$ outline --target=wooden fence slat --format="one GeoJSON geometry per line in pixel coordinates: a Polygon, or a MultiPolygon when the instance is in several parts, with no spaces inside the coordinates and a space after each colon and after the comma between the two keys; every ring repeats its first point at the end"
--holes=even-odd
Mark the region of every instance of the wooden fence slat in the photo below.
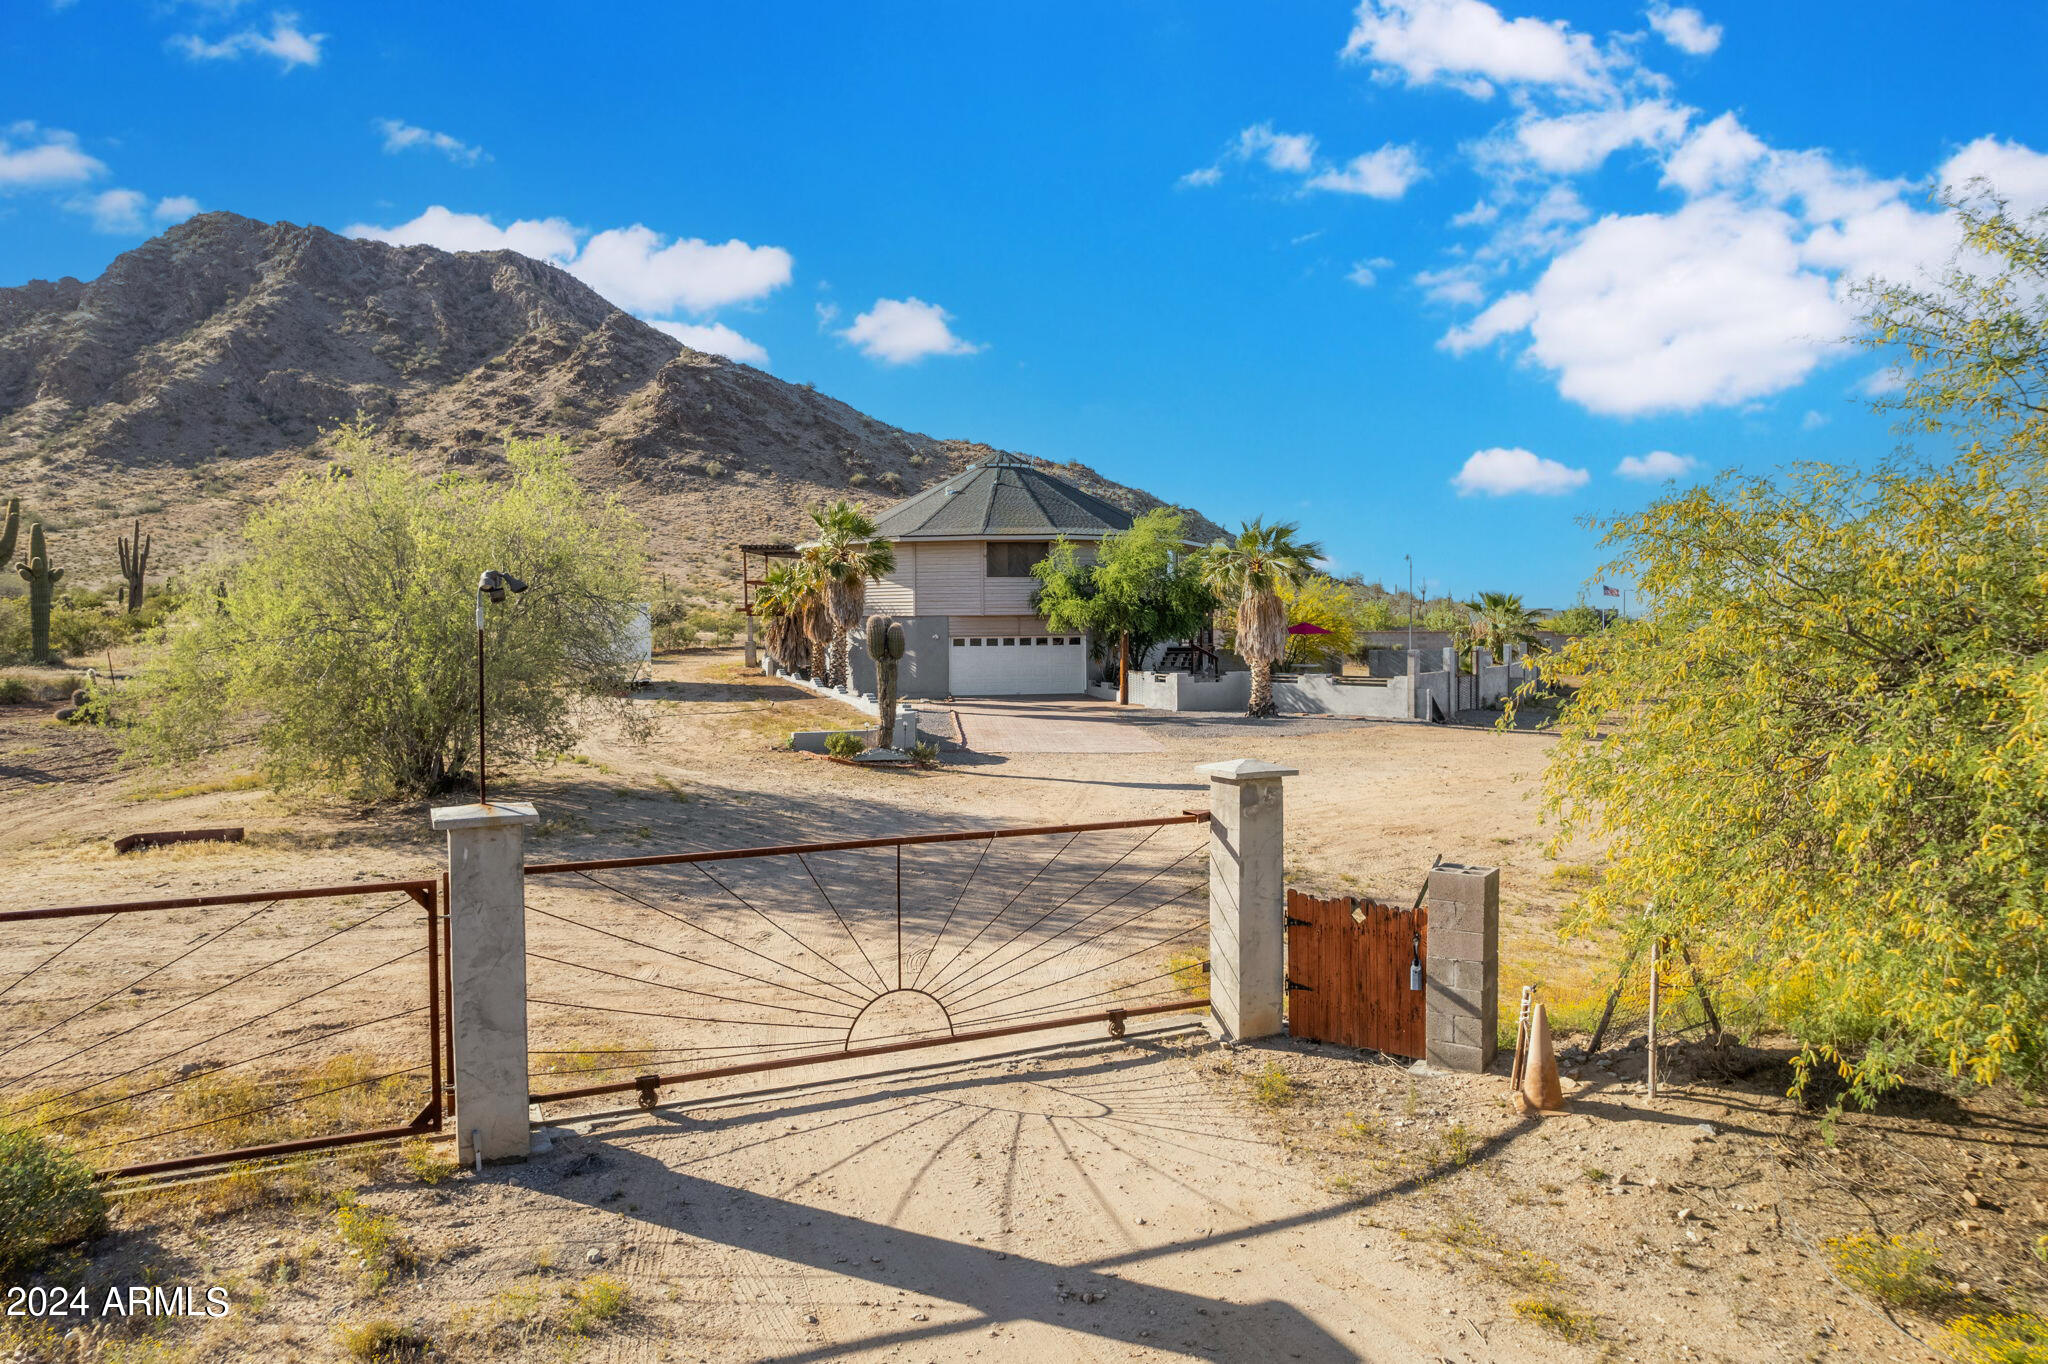
{"type": "Polygon", "coordinates": [[[1424,992],[1409,989],[1410,966],[1419,945],[1423,961],[1427,961],[1427,908],[1412,910],[1348,898],[1316,898],[1291,888],[1287,893],[1287,915],[1294,921],[1287,933],[1289,985],[1287,1008],[1291,1035],[1416,1058],[1424,1055],[1425,1031],[1424,992]]]}

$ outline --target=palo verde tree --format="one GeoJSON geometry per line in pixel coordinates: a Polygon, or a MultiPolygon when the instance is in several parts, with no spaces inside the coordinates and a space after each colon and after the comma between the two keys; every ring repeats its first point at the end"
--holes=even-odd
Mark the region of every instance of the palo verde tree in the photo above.
{"type": "Polygon", "coordinates": [[[1119,704],[1127,704],[1129,666],[1161,641],[1191,636],[1203,628],[1217,604],[1198,571],[1197,558],[1184,542],[1184,516],[1168,508],[1157,508],[1136,519],[1131,528],[1104,538],[1092,563],[1081,564],[1073,545],[1062,536],[1032,572],[1040,582],[1035,606],[1053,632],[1086,632],[1099,646],[1115,640],[1118,662],[1119,704]]]}
{"type": "Polygon", "coordinates": [[[1250,666],[1252,677],[1247,715],[1257,718],[1278,714],[1271,695],[1272,666],[1282,657],[1288,641],[1286,608],[1279,594],[1283,588],[1296,587],[1313,572],[1313,563],[1322,557],[1321,545],[1296,539],[1299,527],[1292,523],[1269,524],[1255,520],[1243,524],[1236,538],[1215,541],[1201,556],[1201,570],[1207,583],[1234,616],[1236,649],[1250,666]]]}
{"type": "Polygon", "coordinates": [[[1358,600],[1342,583],[1320,574],[1312,574],[1293,584],[1282,584],[1278,592],[1285,607],[1288,626],[1303,625],[1317,626],[1322,633],[1287,634],[1283,659],[1290,664],[1314,663],[1338,666],[1358,649],[1358,600]]]}
{"type": "Polygon", "coordinates": [[[487,685],[492,756],[537,756],[564,750],[594,707],[613,706],[623,718],[634,664],[629,628],[642,598],[645,531],[615,500],[593,498],[577,487],[562,440],[509,441],[501,478],[465,471],[427,474],[381,446],[367,423],[332,432],[333,464],[301,475],[247,522],[242,556],[226,571],[218,598],[199,597],[169,623],[167,661],[146,682],[147,707],[133,737],[145,756],[174,761],[253,729],[267,774],[279,782],[321,781],[373,797],[419,797],[441,789],[472,761],[475,729],[474,594],[480,570],[500,567],[528,581],[530,590],[488,613],[487,685]]]}
{"type": "Polygon", "coordinates": [[[1987,1084],[2007,1077],[2038,1085],[2048,1056],[2048,409],[2048,215],[2019,220],[1996,202],[1952,206],[1966,245],[1960,263],[1932,287],[1869,286],[1863,342],[1893,357],[1907,382],[1889,402],[1909,430],[1951,446],[1930,460],[1901,456],[1869,469],[1801,464],[1769,477],[1736,475],[1668,497],[1606,528],[1616,567],[1643,588],[1640,617],[1576,639],[1542,668],[1583,679],[1546,780],[1564,834],[1605,838],[1610,870],[1575,908],[1574,925],[1676,937],[1804,1044],[1801,1077],[1830,1065],[1866,1107],[1913,1062],[1928,1061],[1987,1084]]]}

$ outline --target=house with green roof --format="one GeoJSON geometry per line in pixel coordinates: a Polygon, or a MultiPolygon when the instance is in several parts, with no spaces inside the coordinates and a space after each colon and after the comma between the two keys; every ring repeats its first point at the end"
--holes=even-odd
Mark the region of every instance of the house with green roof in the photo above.
{"type": "MultiPolygon", "coordinates": [[[[1085,561],[1104,537],[1132,526],[1131,514],[1018,457],[998,454],[883,511],[876,519],[877,537],[893,543],[897,569],[868,587],[868,609],[893,615],[904,623],[910,650],[899,673],[903,694],[910,697],[1083,694],[1089,682],[1088,641],[1083,635],[1051,632],[1032,606],[1038,582],[1030,573],[1058,537],[1072,541],[1085,561]]],[[[872,665],[856,669],[855,684],[871,687],[872,665]]]]}

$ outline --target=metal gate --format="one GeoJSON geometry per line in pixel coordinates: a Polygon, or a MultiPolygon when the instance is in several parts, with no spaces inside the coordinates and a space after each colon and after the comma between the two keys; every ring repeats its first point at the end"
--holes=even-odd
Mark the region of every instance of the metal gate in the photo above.
{"type": "Polygon", "coordinates": [[[1121,1036],[1127,1018],[1208,1007],[1200,947],[1207,937],[1207,812],[1170,817],[540,864],[527,866],[529,1022],[533,1103],[556,1103],[632,1091],[651,1106],[660,1087],[1096,1023],[1121,1036]]]}
{"type": "Polygon", "coordinates": [[[447,1089],[445,897],[439,880],[423,879],[0,911],[0,1125],[60,1139],[105,1177],[147,1175],[440,1131],[447,1089]]]}
{"type": "Polygon", "coordinates": [[[1419,1059],[1425,1054],[1425,964],[1428,959],[1428,908],[1405,909],[1360,899],[1314,897],[1290,888],[1287,893],[1287,1016],[1290,1035],[1419,1059]]]}

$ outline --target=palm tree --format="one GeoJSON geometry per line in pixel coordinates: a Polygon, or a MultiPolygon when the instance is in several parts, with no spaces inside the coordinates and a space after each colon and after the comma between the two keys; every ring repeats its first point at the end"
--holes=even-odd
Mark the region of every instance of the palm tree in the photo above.
{"type": "Polygon", "coordinates": [[[817,572],[830,633],[826,658],[829,686],[847,686],[852,632],[864,619],[866,582],[895,569],[895,557],[890,543],[874,540],[876,525],[854,502],[843,499],[809,509],[818,537],[803,549],[803,557],[817,572]]]}
{"type": "Polygon", "coordinates": [[[1321,545],[1296,540],[1299,527],[1291,522],[1268,526],[1260,519],[1243,524],[1234,540],[1214,542],[1203,555],[1203,577],[1225,605],[1235,608],[1236,648],[1251,666],[1252,682],[1247,715],[1264,718],[1277,713],[1271,698],[1272,665],[1284,654],[1287,638],[1287,611],[1278,594],[1280,586],[1297,587],[1312,571],[1313,562],[1322,557],[1321,545]]]}
{"type": "Polygon", "coordinates": [[[754,598],[755,606],[766,619],[765,629],[767,650],[784,671],[803,671],[808,661],[809,646],[803,626],[810,588],[801,564],[790,562],[778,562],[769,567],[754,598]]]}
{"type": "Polygon", "coordinates": [[[1505,662],[1507,650],[1513,645],[1531,646],[1538,643],[1533,615],[1524,605],[1518,593],[1482,592],[1476,600],[1464,604],[1473,615],[1472,626],[1477,643],[1488,650],[1496,664],[1505,662]]]}

